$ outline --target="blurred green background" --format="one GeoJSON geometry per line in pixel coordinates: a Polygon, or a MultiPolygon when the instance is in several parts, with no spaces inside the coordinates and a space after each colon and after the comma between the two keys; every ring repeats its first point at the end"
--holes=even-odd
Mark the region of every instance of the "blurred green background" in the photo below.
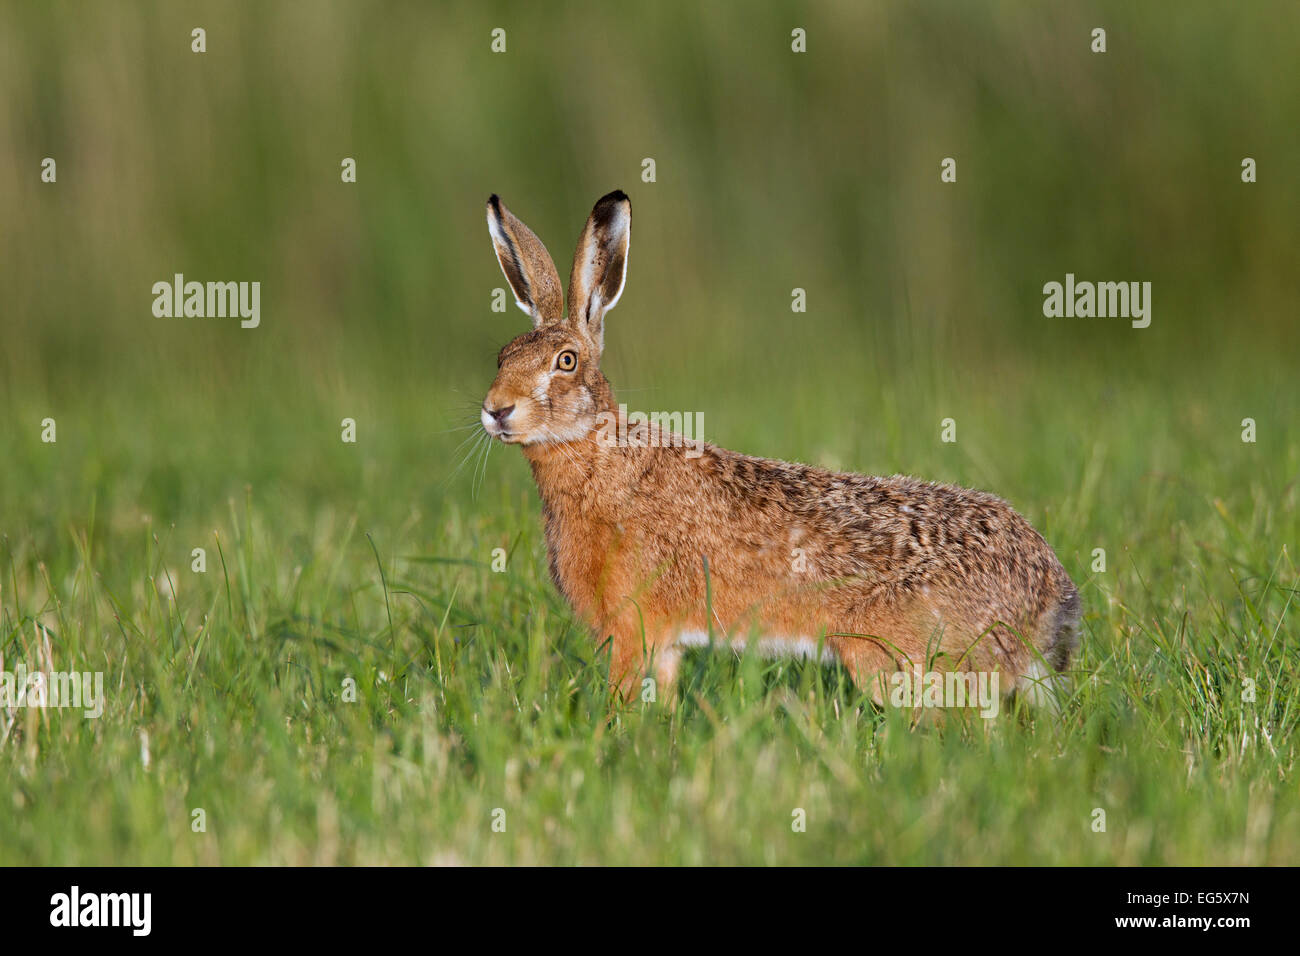
{"type": "Polygon", "coordinates": [[[1290,2],[361,3],[4,3],[0,23],[0,652],[31,660],[34,621],[51,629],[56,660],[107,671],[114,693],[103,722],[28,725],[0,745],[0,765],[22,783],[0,821],[3,862],[390,861],[495,860],[753,861],[758,811],[733,782],[760,771],[774,794],[816,777],[833,805],[873,809],[770,861],[1294,862],[1300,833],[1289,732],[1296,720],[1297,362],[1300,5],[1290,2]],[[492,290],[505,287],[485,229],[483,202],[494,191],[545,241],[565,279],[578,234],[595,198],[619,187],[633,200],[632,255],[625,294],[608,320],[604,371],[632,409],[702,412],[706,439],[747,453],[971,484],[1005,496],[1043,531],[1084,593],[1086,699],[1061,738],[1016,740],[992,783],[979,744],[931,740],[878,753],[858,723],[830,742],[816,735],[854,710],[804,671],[798,691],[828,695],[806,715],[774,692],[752,722],[724,670],[704,695],[749,729],[726,739],[698,710],[667,728],[640,724],[633,762],[619,733],[604,739],[603,680],[585,637],[549,585],[528,467],[514,448],[478,460],[469,437],[500,346],[528,326],[520,311],[491,312],[492,290]],[[154,318],[152,285],[179,272],[194,281],[261,281],[261,321],[154,318]],[[1043,317],[1043,284],[1078,279],[1153,283],[1152,323],[1043,317]],[[593,815],[625,805],[636,837],[593,826],[564,846],[543,819],[579,784],[546,770],[552,752],[589,772],[582,799],[593,815]],[[473,825],[518,783],[519,758],[537,795],[532,842],[480,844],[473,825]],[[637,807],[644,769],[697,775],[688,794],[637,807]],[[222,845],[188,843],[187,807],[203,804],[225,820],[222,845]],[[1086,815],[1099,802],[1131,817],[1113,843],[1091,840],[1086,815]],[[343,675],[359,677],[370,705],[347,717],[330,702],[343,675]],[[514,723],[520,698],[548,714],[547,734],[514,723]],[[876,760],[894,772],[884,785],[846,769],[876,760]],[[509,576],[483,570],[494,547],[511,550],[509,576]],[[932,793],[922,824],[907,818],[908,794],[932,793]],[[561,714],[529,702],[581,691],[561,714]],[[452,629],[459,628],[460,670],[444,673],[452,629]],[[1261,681],[1259,705],[1237,702],[1245,677],[1261,681]],[[209,574],[188,572],[195,546],[208,547],[209,574]],[[81,780],[111,775],[111,790],[85,794],[81,780]],[[343,417],[357,420],[358,444],[338,440],[343,417]],[[57,419],[58,444],[39,441],[44,417],[57,419]],[[42,158],[57,159],[58,183],[40,182],[42,158]],[[356,158],[358,182],[340,182],[342,158],[356,158]],[[957,159],[957,183],[940,183],[943,158],[957,159]],[[1092,28],[1107,30],[1107,53],[1090,52],[1092,28]],[[1242,158],[1257,160],[1258,183],[1241,182],[1242,158]],[[207,53],[190,52],[193,28],[206,29],[207,53]],[[807,313],[790,311],[793,288],[807,290],[807,313]],[[1258,443],[1240,441],[1245,417],[1257,420],[1258,443]],[[792,29],[807,30],[807,53],[791,52],[792,29]],[[946,417],[957,420],[957,443],[938,440],[946,417]],[[874,828],[892,813],[901,844],[874,828]],[[506,30],[507,52],[491,52],[492,29],[506,30]],[[429,694],[446,710],[407,710],[429,694]],[[381,777],[403,793],[380,801],[381,777]]]}
{"type": "MultiPolygon", "coordinates": [[[[385,465],[438,472],[448,452],[424,425],[477,399],[492,375],[494,350],[525,327],[518,311],[490,312],[490,290],[503,285],[483,225],[482,201],[495,190],[546,242],[564,277],[587,210],[609,188],[633,196],[635,252],[626,293],[612,322],[605,370],[635,407],[700,410],[716,441],[789,456],[844,442],[862,466],[908,468],[906,437],[880,448],[879,435],[898,429],[933,443],[938,418],[963,410],[972,394],[993,393],[998,428],[1010,433],[1064,405],[1092,405],[1102,434],[1107,381],[1154,389],[1177,417],[1221,417],[1225,435],[1250,409],[1224,408],[1215,394],[1226,381],[1295,392],[1300,82],[1283,68],[1300,42],[1300,9],[1294,4],[833,3],[699,5],[274,3],[4,4],[0,11],[0,288],[5,289],[1,373],[7,442],[31,441],[44,414],[56,415],[66,439],[92,441],[121,416],[150,434],[151,452],[183,471],[187,442],[219,442],[233,465],[254,475],[285,438],[270,424],[283,416],[314,437],[313,408],[330,409],[323,435],[350,411],[368,433],[406,432],[410,455],[385,465]],[[150,286],[178,271],[195,280],[261,280],[262,328],[242,332],[232,321],[154,319],[150,286]],[[1043,318],[1041,286],[1069,271],[1080,279],[1152,281],[1154,322],[1139,332],[1120,320],[1043,318]],[[1089,52],[1092,27],[1108,29],[1108,53],[1089,52]],[[58,184],[40,183],[40,160],[57,158],[58,184]],[[341,158],[356,157],[360,181],[340,182],[341,158]],[[1259,183],[1240,182],[1242,157],[1259,162],[1259,183]],[[939,162],[957,159],[958,183],[940,184],[939,162]],[[792,27],[808,30],[808,53],[790,52],[792,27]],[[808,313],[790,312],[791,288],[807,289],[808,313]],[[192,27],[207,29],[207,53],[190,52],[192,27]],[[507,30],[507,53],[490,52],[492,28],[507,30]],[[656,159],[657,183],[640,182],[643,158],[656,159]],[[758,425],[788,418],[778,437],[758,425]]],[[[1017,449],[1052,459],[1095,436],[1067,435],[1057,449],[1017,449]]]]}

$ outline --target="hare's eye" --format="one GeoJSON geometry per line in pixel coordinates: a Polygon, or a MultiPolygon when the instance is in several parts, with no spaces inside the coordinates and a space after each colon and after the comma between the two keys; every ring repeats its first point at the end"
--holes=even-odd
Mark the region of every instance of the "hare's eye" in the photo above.
{"type": "Polygon", "coordinates": [[[556,368],[562,371],[572,371],[576,368],[577,362],[577,356],[575,352],[571,350],[565,350],[558,353],[556,360],[556,368]]]}

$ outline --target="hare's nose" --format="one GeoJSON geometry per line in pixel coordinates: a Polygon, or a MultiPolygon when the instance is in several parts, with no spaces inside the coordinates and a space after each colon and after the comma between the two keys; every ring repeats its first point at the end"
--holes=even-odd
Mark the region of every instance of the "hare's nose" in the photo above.
{"type": "Polygon", "coordinates": [[[507,406],[493,410],[484,408],[499,424],[504,424],[506,419],[512,414],[516,406],[512,404],[507,406]]]}

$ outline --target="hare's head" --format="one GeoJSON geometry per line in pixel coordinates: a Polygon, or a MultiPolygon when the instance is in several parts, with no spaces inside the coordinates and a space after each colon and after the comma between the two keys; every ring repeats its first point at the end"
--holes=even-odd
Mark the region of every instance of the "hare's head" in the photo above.
{"type": "Polygon", "coordinates": [[[598,200],[578,242],[569,282],[568,309],[564,310],[559,277],[548,251],[532,231],[508,211],[495,194],[487,202],[487,220],[496,255],[519,307],[532,317],[533,329],[509,342],[498,354],[498,374],[484,401],[480,419],[486,432],[504,442],[524,444],[571,441],[584,437],[596,426],[598,416],[611,402],[609,384],[599,369],[605,313],[616,305],[624,285],[630,238],[630,202],[624,192],[614,191],[598,200]]]}

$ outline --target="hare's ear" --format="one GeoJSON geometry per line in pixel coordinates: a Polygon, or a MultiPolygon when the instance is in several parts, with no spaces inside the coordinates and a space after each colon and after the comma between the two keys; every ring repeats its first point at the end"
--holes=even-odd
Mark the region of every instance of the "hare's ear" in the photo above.
{"type": "Polygon", "coordinates": [[[526,225],[514,216],[494,193],[487,202],[487,222],[498,260],[520,308],[532,316],[535,327],[560,322],[563,312],[560,282],[556,268],[544,245],[526,225]]]}
{"type": "Polygon", "coordinates": [[[579,240],[570,277],[568,295],[568,322],[577,329],[585,332],[595,344],[598,351],[603,349],[603,322],[605,313],[616,305],[624,287],[630,240],[630,201],[622,191],[615,190],[598,200],[579,240]]]}

